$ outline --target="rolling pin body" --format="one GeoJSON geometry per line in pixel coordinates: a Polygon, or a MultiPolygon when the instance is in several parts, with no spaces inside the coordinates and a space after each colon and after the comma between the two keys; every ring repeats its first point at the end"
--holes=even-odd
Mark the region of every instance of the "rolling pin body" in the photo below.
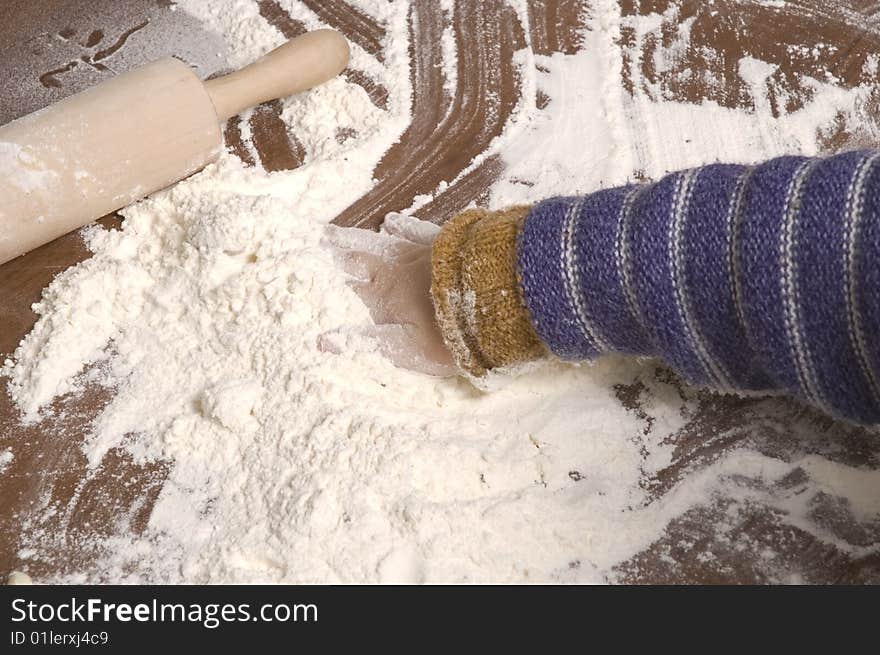
{"type": "Polygon", "coordinates": [[[0,264],[10,259],[164,187],[204,167],[219,154],[220,127],[210,98],[196,75],[180,60],[167,59],[138,68],[0,128],[0,245],[0,264]]]}
{"type": "Polygon", "coordinates": [[[204,83],[184,63],[170,58],[135,69],[0,128],[0,264],[194,173],[218,157],[222,149],[221,121],[253,104],[302,91],[335,76],[348,64],[348,47],[341,34],[322,29],[294,39],[248,67],[227,77],[204,83]]]}

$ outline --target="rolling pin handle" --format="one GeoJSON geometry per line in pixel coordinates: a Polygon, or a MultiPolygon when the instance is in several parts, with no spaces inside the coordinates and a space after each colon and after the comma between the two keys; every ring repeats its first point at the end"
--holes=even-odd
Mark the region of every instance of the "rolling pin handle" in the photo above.
{"type": "Polygon", "coordinates": [[[336,30],[323,29],[306,33],[289,41],[248,66],[231,74],[205,82],[206,89],[214,105],[219,119],[224,121],[248,108],[270,100],[286,97],[314,87],[338,75],[348,64],[350,52],[346,39],[336,30]]]}

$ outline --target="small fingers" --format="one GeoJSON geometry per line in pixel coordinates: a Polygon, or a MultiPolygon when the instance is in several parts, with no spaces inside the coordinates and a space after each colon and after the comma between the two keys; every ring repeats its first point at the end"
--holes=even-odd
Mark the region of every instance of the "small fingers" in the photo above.
{"type": "Polygon", "coordinates": [[[336,261],[343,270],[349,275],[357,280],[364,281],[369,281],[375,278],[377,274],[384,264],[382,257],[373,253],[355,250],[348,250],[334,249],[333,254],[336,261]]]}
{"type": "Polygon", "coordinates": [[[323,241],[336,249],[343,250],[365,252],[388,258],[393,256],[397,253],[405,250],[412,243],[387,232],[377,232],[365,229],[348,227],[341,227],[331,224],[324,226],[323,241]]]}
{"type": "Polygon", "coordinates": [[[390,235],[357,228],[342,228],[332,225],[325,226],[324,241],[331,249],[336,260],[347,273],[358,279],[372,279],[378,271],[410,255],[414,248],[420,247],[408,241],[390,235]]]}

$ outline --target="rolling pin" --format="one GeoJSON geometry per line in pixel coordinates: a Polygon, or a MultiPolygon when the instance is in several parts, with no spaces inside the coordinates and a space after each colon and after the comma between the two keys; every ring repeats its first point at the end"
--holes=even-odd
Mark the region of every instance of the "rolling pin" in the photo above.
{"type": "Polygon", "coordinates": [[[187,64],[170,57],[133,70],[17,120],[0,128],[0,264],[197,172],[220,156],[223,146],[221,126],[225,120],[254,105],[309,89],[339,74],[348,64],[349,50],[345,37],[332,30],[317,30],[295,38],[245,68],[224,77],[202,82],[187,64]]]}

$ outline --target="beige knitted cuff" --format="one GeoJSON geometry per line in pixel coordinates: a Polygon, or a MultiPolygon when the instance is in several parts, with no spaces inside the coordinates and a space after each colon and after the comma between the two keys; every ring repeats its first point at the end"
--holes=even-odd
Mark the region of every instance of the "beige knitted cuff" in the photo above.
{"type": "Polygon", "coordinates": [[[524,304],[516,273],[516,247],[517,235],[529,208],[521,206],[494,212],[481,209],[472,209],[459,214],[445,225],[434,243],[432,257],[432,294],[437,320],[447,345],[461,368],[474,376],[482,376],[489,369],[508,366],[544,357],[545,350],[534,331],[524,304]]]}

